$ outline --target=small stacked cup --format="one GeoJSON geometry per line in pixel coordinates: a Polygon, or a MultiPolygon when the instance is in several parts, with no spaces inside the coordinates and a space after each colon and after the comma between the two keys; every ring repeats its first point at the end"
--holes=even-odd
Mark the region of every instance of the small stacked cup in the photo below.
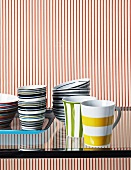
{"type": "Polygon", "coordinates": [[[45,117],[46,107],[46,86],[44,85],[29,85],[31,86],[27,86],[19,87],[18,90],[18,110],[21,126],[22,129],[25,130],[41,130],[42,128],[45,117]]]}

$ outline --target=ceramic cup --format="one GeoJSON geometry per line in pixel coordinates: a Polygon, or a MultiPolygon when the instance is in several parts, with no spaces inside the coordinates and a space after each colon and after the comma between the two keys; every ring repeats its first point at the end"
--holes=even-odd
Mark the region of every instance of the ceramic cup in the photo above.
{"type": "Polygon", "coordinates": [[[119,108],[115,106],[115,103],[111,101],[103,100],[92,100],[88,101],[85,101],[81,103],[82,120],[83,126],[84,141],[85,145],[87,145],[93,147],[104,147],[110,144],[112,132],[112,129],[116,126],[119,121],[121,117],[121,112],[119,108]],[[118,110],[118,114],[117,118],[114,123],[114,117],[115,109],[118,110]]]}
{"type": "Polygon", "coordinates": [[[87,96],[69,96],[71,97],[66,97],[62,99],[64,106],[65,117],[66,129],[66,135],[72,137],[82,137],[83,135],[82,117],[81,114],[81,102],[89,100],[93,100],[97,99],[95,97],[87,96]]]}

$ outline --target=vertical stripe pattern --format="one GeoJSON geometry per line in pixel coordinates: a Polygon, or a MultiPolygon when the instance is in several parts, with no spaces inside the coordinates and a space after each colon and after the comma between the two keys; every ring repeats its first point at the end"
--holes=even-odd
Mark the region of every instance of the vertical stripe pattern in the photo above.
{"type": "Polygon", "coordinates": [[[17,95],[17,89],[19,86],[35,84],[45,84],[47,87],[47,106],[52,108],[52,90],[55,85],[70,80],[87,77],[91,79],[91,95],[95,96],[99,99],[106,99],[115,101],[118,106],[131,106],[131,79],[130,70],[131,66],[130,47],[130,0],[106,0],[81,0],[83,1],[75,0],[60,1],[58,0],[48,0],[44,1],[40,0],[0,0],[0,83],[0,93],[8,93],[17,95]]]}
{"type": "Polygon", "coordinates": [[[65,101],[63,101],[64,103],[65,116],[66,116],[65,120],[66,126],[66,135],[72,137],[82,137],[83,135],[83,129],[82,124],[81,113],[80,104],[69,103],[65,101]]]}
{"type": "MultiPolygon", "coordinates": [[[[47,106],[52,108],[52,88],[60,83],[74,79],[83,78],[87,77],[91,79],[91,95],[95,96],[99,99],[106,99],[115,101],[117,106],[131,106],[131,59],[130,55],[131,43],[131,31],[130,26],[131,18],[130,11],[131,5],[130,0],[84,0],[69,0],[65,1],[53,0],[48,0],[44,1],[40,0],[0,0],[0,87],[0,93],[7,93],[17,95],[17,87],[25,85],[43,84],[47,85],[47,106]]],[[[97,158],[95,159],[0,159],[0,165],[1,169],[11,170],[16,169],[59,169],[85,169],[98,169],[103,170],[118,169],[125,170],[130,169],[131,158],[119,158],[115,159],[111,158],[105,159],[97,158]]],[[[65,146],[65,140],[60,144],[60,139],[66,139],[65,130],[62,123],[56,120],[46,133],[38,135],[0,135],[1,148],[19,148],[27,145],[31,148],[42,148],[45,142],[44,148],[53,148],[51,147],[61,148],[65,146]],[[53,143],[48,139],[53,138],[53,143]],[[4,145],[10,141],[10,145],[4,145]],[[56,135],[57,138],[52,137],[56,135]]],[[[130,147],[131,143],[130,130],[130,125],[131,117],[128,111],[124,111],[121,121],[113,131],[111,147],[130,147]]],[[[67,139],[66,144],[75,148],[83,145],[83,141],[74,139],[74,142],[67,139]]],[[[18,130],[18,121],[12,123],[18,130]]]]}
{"type": "Polygon", "coordinates": [[[110,169],[117,170],[119,167],[119,170],[130,170],[131,158],[106,158],[108,159],[100,158],[82,158],[84,159],[76,158],[68,158],[64,159],[60,158],[60,159],[53,158],[47,159],[1,159],[0,161],[0,165],[1,169],[6,170],[22,170],[26,169],[31,170],[51,170],[55,169],[59,170],[63,169],[64,170],[68,169],[71,170],[82,170],[80,169],[87,170],[96,170],[94,169],[101,170],[112,170],[110,169]],[[116,161],[113,161],[114,160],[116,161]]]}

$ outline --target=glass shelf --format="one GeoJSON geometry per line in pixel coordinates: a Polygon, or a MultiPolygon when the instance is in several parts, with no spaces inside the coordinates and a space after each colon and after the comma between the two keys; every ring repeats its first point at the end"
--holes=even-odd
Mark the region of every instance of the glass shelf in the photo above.
{"type": "MultiPolygon", "coordinates": [[[[55,118],[53,112],[50,110],[47,114],[47,118],[52,118],[51,124],[46,124],[45,126],[49,125],[49,127],[43,131],[37,132],[39,133],[34,133],[33,131],[29,134],[0,134],[0,158],[7,158],[5,157],[12,158],[49,158],[47,157],[52,158],[50,157],[57,158],[67,158],[71,157],[76,158],[99,157],[131,157],[131,123],[131,107],[127,108],[121,108],[122,111],[122,115],[120,120],[118,124],[114,130],[113,129],[112,137],[110,145],[106,148],[91,148],[87,147],[84,143],[84,139],[82,138],[73,138],[66,136],[66,132],[64,123],[55,118]],[[43,132],[45,133],[40,133],[43,132]],[[34,154],[31,153],[33,152],[34,154]]],[[[20,131],[20,125],[18,119],[19,118],[15,118],[11,125],[11,128],[20,131]]],[[[117,115],[117,111],[115,115],[116,117],[117,115]]]]}

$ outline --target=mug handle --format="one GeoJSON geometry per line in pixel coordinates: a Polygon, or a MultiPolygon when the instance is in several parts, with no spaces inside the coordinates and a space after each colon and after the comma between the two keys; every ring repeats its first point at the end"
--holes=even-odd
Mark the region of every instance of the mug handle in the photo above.
{"type": "Polygon", "coordinates": [[[118,123],[121,117],[121,111],[119,107],[115,106],[115,108],[118,112],[118,116],[116,120],[113,125],[113,130],[115,127],[118,123]]]}

